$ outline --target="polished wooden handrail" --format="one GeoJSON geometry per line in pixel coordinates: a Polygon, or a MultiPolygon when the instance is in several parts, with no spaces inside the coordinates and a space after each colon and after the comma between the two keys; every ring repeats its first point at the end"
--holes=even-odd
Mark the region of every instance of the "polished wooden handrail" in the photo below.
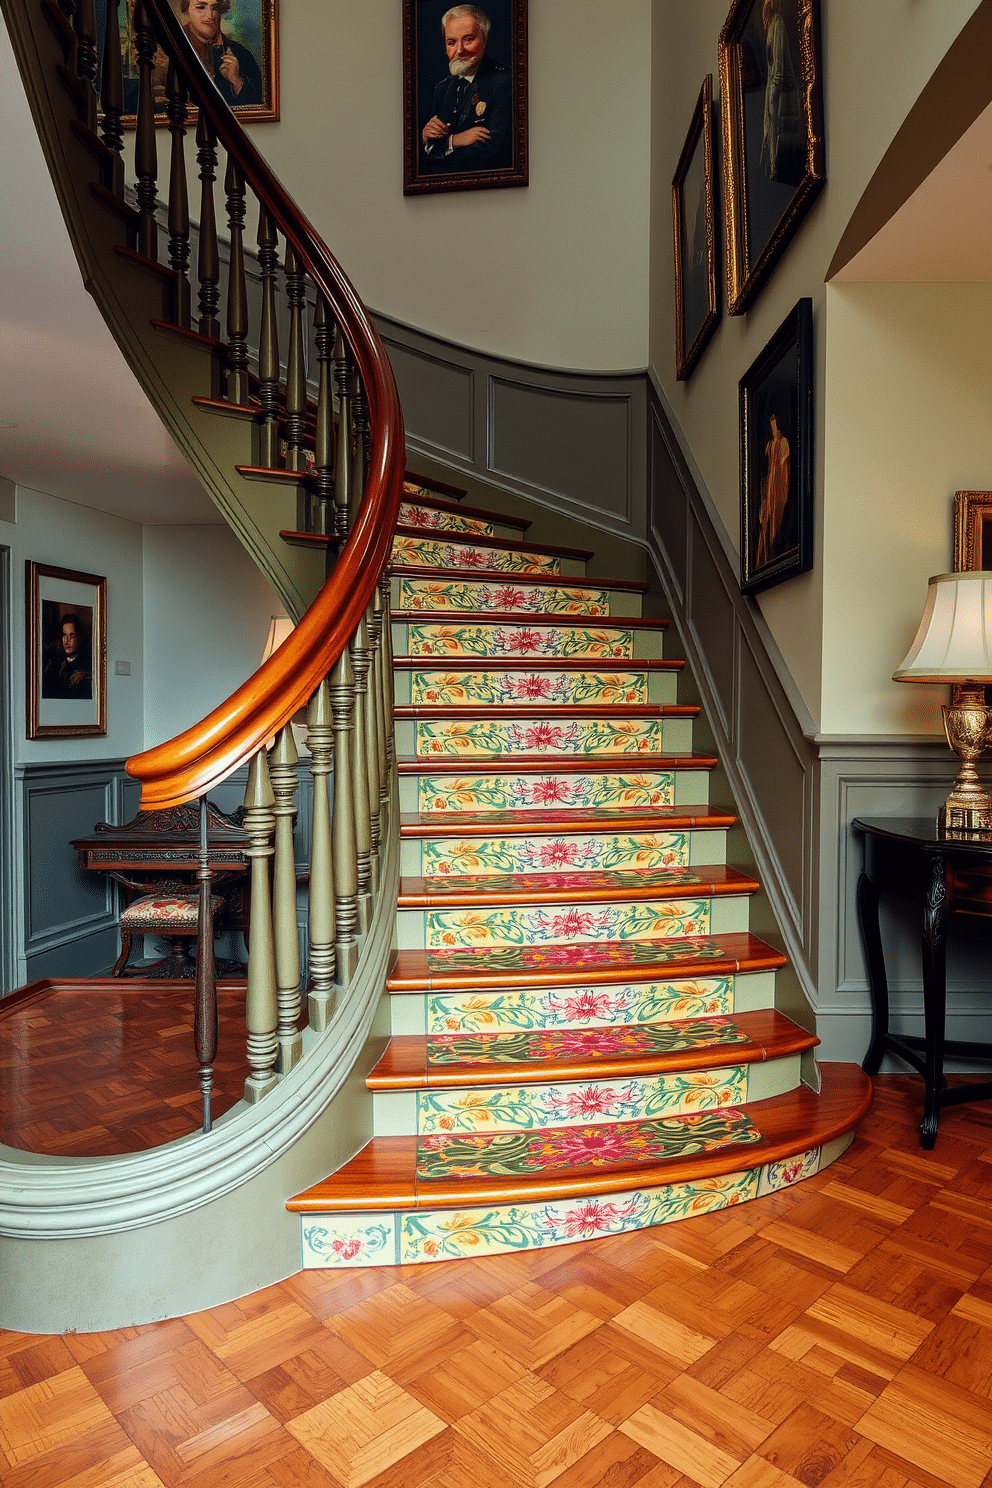
{"type": "Polygon", "coordinates": [[[161,808],[185,802],[210,790],[243,764],[265,740],[280,730],[309,698],[344,650],[369,603],[386,562],[399,509],[404,468],[405,442],[401,409],[392,370],[379,337],[351,283],[313,227],[271,171],[200,64],[168,0],[144,0],[156,33],[167,55],[182,65],[192,102],[209,116],[217,137],[240,168],[260,202],[273,218],[324,299],[354,358],[364,385],[371,430],[365,495],[350,534],[330,578],[288,639],[239,689],[201,721],[173,739],[131,758],[125,768],[142,783],[142,807],[161,808]]]}

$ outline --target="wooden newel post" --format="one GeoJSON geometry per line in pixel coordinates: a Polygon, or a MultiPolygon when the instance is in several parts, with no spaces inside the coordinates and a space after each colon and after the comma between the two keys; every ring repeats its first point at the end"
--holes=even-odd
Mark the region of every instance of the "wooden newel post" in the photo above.
{"type": "Polygon", "coordinates": [[[275,799],[275,832],[273,888],[273,909],[278,1016],[278,1071],[284,1075],[297,1063],[302,1053],[302,1037],[299,1027],[301,1005],[300,986],[300,963],[296,908],[296,870],[293,831],[298,755],[291,725],[287,724],[279,734],[269,757],[270,778],[275,799]]]}
{"type": "Polygon", "coordinates": [[[308,710],[308,746],[310,750],[313,792],[309,907],[309,1020],[311,1028],[320,1033],[329,1025],[333,1009],[334,993],[336,927],[334,877],[332,862],[329,781],[331,766],[332,738],[330,691],[326,678],[314,694],[308,710]]]}
{"type": "Polygon", "coordinates": [[[216,1057],[218,1038],[218,1020],[213,936],[212,875],[209,858],[207,800],[206,794],[200,798],[198,883],[199,895],[197,938],[196,995],[194,1018],[194,1046],[198,1063],[202,1106],[202,1130],[206,1133],[212,1129],[211,1094],[213,1083],[213,1065],[216,1057]]]}
{"type": "Polygon", "coordinates": [[[274,802],[264,746],[253,756],[244,801],[244,826],[249,838],[247,852],[251,865],[251,904],[246,1016],[248,1034],[247,1054],[250,1073],[245,1082],[244,1097],[249,1104],[259,1101],[276,1085],[277,1026],[278,1016],[271,901],[269,887],[268,860],[273,855],[274,802]]]}

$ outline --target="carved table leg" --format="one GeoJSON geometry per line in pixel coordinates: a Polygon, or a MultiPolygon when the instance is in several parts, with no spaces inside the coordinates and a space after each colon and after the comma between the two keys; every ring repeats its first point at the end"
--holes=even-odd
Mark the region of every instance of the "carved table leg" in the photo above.
{"type": "Polygon", "coordinates": [[[941,1093],[944,1084],[943,1073],[946,1003],[946,932],[947,910],[946,863],[943,855],[935,855],[923,910],[922,941],[923,994],[924,998],[926,1082],[924,1114],[921,1126],[921,1144],[926,1150],[934,1147],[938,1131],[941,1093]]]}
{"type": "Polygon", "coordinates": [[[879,893],[877,885],[863,870],[858,880],[856,901],[858,921],[869,986],[872,1014],[872,1030],[870,1043],[862,1065],[863,1070],[871,1076],[878,1073],[885,1050],[889,1021],[888,987],[879,924],[879,893]]]}

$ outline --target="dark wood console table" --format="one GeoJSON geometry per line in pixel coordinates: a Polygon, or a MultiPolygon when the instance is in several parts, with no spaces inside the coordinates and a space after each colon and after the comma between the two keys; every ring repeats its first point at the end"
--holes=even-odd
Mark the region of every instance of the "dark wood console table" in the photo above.
{"type": "Polygon", "coordinates": [[[934,1148],[941,1107],[992,1097],[992,1080],[947,1088],[943,1072],[945,1055],[992,1061],[992,1043],[946,1040],[945,1035],[946,993],[946,944],[948,916],[957,914],[989,920],[992,932],[992,832],[965,837],[942,837],[933,818],[903,819],[858,818],[851,824],[864,840],[864,866],[857,888],[857,910],[872,1003],[872,1038],[862,1067],[870,1076],[877,1073],[885,1052],[896,1053],[923,1076],[926,1091],[921,1129],[921,1146],[934,1148]],[[899,1035],[889,1032],[888,988],[879,926],[878,905],[882,891],[908,898],[921,905],[922,967],[925,1037],[899,1035]]]}

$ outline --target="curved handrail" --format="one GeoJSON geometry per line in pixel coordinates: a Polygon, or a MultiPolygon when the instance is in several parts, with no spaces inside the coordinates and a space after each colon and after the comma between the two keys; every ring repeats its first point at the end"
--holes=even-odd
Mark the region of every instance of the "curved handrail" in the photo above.
{"type": "Polygon", "coordinates": [[[308,699],[342,653],[370,601],[388,556],[399,507],[405,456],[405,439],[401,408],[392,370],[380,339],[355,290],[317,232],[273,174],[205,71],[167,0],[143,0],[165,54],[181,64],[192,99],[208,116],[220,142],[237,162],[258,199],[274,219],[325,300],[356,361],[368,400],[371,438],[366,491],[353,528],[328,581],[290,636],[258,671],[205,718],[176,737],[128,759],[125,769],[142,783],[142,807],[159,809],[189,801],[220,783],[287,722],[308,699]]]}

